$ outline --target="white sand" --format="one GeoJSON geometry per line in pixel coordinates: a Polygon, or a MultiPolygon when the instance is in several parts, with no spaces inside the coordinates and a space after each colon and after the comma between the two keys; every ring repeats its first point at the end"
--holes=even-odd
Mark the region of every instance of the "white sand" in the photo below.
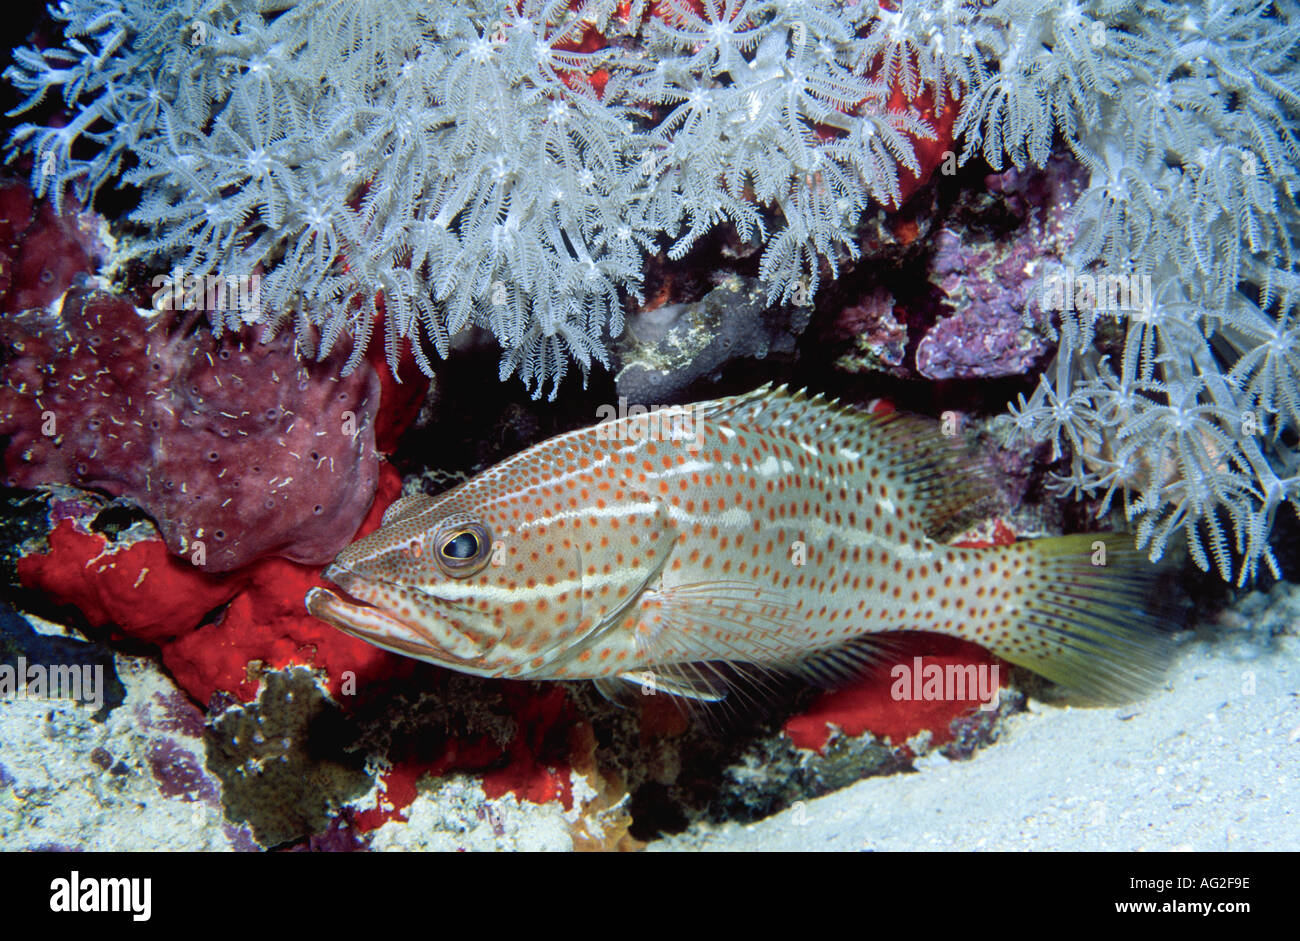
{"type": "MultiPolygon", "coordinates": [[[[1007,721],[999,741],[962,762],[950,762],[935,753],[918,761],[918,773],[869,779],[748,826],[701,827],[651,845],[650,849],[777,850],[891,850],[1050,849],[1077,850],[1300,850],[1300,586],[1280,585],[1269,594],[1249,595],[1187,643],[1165,689],[1139,704],[1117,709],[1072,709],[1037,703],[1007,721]]],[[[103,724],[91,722],[88,708],[70,703],[8,702],[0,715],[0,757],[13,781],[0,789],[0,849],[56,845],[108,849],[230,849],[233,829],[222,824],[214,795],[203,801],[161,795],[148,769],[147,748],[160,734],[173,739],[202,765],[202,744],[178,732],[145,732],[139,720],[172,685],[151,662],[118,655],[118,671],[128,691],[127,703],[103,724]],[[95,767],[88,755],[98,746],[115,755],[130,772],[119,776],[95,767]]],[[[476,782],[444,783],[418,799],[409,824],[383,827],[375,836],[375,848],[567,849],[571,820],[555,805],[490,808],[476,782]]],[[[38,629],[59,634],[59,627],[35,619],[38,629]]]]}
{"type": "Polygon", "coordinates": [[[751,825],[701,827],[651,845],[660,850],[1300,850],[1300,587],[1280,584],[1270,595],[1251,594],[1186,645],[1164,691],[1130,707],[1099,709],[1062,708],[1031,701],[1030,710],[1009,719],[1002,738],[967,761],[951,762],[934,753],[918,762],[918,773],[869,779],[751,825]]]}

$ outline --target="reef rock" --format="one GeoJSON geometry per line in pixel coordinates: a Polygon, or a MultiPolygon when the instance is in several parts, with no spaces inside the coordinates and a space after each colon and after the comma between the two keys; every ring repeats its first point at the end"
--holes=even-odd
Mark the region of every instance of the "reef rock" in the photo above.
{"type": "Polygon", "coordinates": [[[668,304],[640,313],[630,320],[615,348],[619,367],[615,380],[617,392],[631,402],[645,405],[676,402],[693,383],[714,373],[733,360],[748,358],[762,359],[771,353],[795,353],[795,340],[807,326],[811,315],[808,307],[768,307],[766,288],[756,279],[727,274],[720,285],[695,302],[668,304]]]}
{"type": "Polygon", "coordinates": [[[12,664],[21,656],[30,664],[58,663],[97,670],[98,679],[81,688],[82,700],[62,695],[21,695],[4,701],[4,735],[0,745],[0,850],[255,850],[251,831],[222,817],[222,782],[205,767],[204,719],[151,660],[117,654],[100,644],[87,642],[54,624],[31,617],[24,618],[0,603],[0,661],[12,664]],[[93,684],[99,702],[85,701],[93,684]]]}

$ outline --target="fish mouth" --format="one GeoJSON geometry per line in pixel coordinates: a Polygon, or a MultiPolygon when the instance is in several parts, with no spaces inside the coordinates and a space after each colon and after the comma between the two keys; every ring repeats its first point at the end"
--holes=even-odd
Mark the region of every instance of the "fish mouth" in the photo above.
{"type": "Polygon", "coordinates": [[[312,587],[304,599],[309,613],[345,633],[392,652],[468,672],[486,674],[480,665],[485,649],[471,635],[456,627],[459,618],[471,613],[455,603],[430,597],[424,601],[436,626],[436,630],[415,619],[403,619],[381,603],[384,589],[395,587],[360,575],[335,563],[324,570],[322,577],[334,583],[339,588],[312,587]]]}
{"type": "Polygon", "coordinates": [[[335,596],[338,600],[352,607],[369,609],[380,610],[375,604],[351,593],[347,586],[349,584],[356,588],[361,584],[360,577],[343,567],[336,564],[332,564],[323,570],[321,574],[322,578],[333,583],[335,587],[331,589],[319,589],[335,596]]]}
{"type": "Polygon", "coordinates": [[[350,604],[365,607],[377,607],[374,603],[364,598],[365,589],[372,588],[377,584],[382,585],[382,581],[364,576],[345,566],[335,562],[326,567],[321,574],[322,578],[338,586],[337,594],[344,598],[350,604]]]}
{"type": "Polygon", "coordinates": [[[327,588],[312,587],[306,595],[305,602],[309,613],[345,633],[385,649],[420,659],[429,659],[434,652],[430,645],[421,642],[404,640],[401,635],[411,631],[411,627],[377,607],[354,599],[345,592],[337,593],[327,588]]]}

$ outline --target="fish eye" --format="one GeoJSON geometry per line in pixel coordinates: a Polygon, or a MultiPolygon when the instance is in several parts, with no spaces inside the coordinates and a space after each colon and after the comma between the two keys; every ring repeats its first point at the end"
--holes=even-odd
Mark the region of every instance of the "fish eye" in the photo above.
{"type": "Polygon", "coordinates": [[[478,536],[474,533],[467,530],[456,535],[443,546],[443,553],[448,559],[463,560],[472,558],[477,554],[479,547],[478,536]]]}
{"type": "Polygon", "coordinates": [[[476,522],[451,526],[438,543],[437,559],[440,565],[447,573],[454,576],[463,577],[476,573],[489,556],[490,538],[485,528],[476,522]]]}

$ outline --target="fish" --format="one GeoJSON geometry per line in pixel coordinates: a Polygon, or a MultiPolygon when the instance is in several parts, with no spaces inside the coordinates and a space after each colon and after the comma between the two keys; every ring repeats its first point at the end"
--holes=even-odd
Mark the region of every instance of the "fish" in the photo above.
{"type": "Polygon", "coordinates": [[[720,702],[747,676],[791,676],[833,686],[880,662],[888,637],[921,631],[962,638],[1058,684],[1083,702],[1124,702],[1143,696],[1162,680],[1170,656],[1169,635],[1151,601],[1160,594],[1157,570],[1122,532],[1036,538],[988,548],[958,547],[936,538],[988,491],[989,472],[932,418],[861,410],[801,391],[769,385],[740,395],[613,418],[542,441],[439,495],[410,494],[391,504],[377,530],[344,548],[322,575],[340,589],[314,587],[305,598],[308,611],[344,632],[385,649],[475,676],[529,680],[591,680],[611,700],[647,685],[690,701],[720,702]]]}

